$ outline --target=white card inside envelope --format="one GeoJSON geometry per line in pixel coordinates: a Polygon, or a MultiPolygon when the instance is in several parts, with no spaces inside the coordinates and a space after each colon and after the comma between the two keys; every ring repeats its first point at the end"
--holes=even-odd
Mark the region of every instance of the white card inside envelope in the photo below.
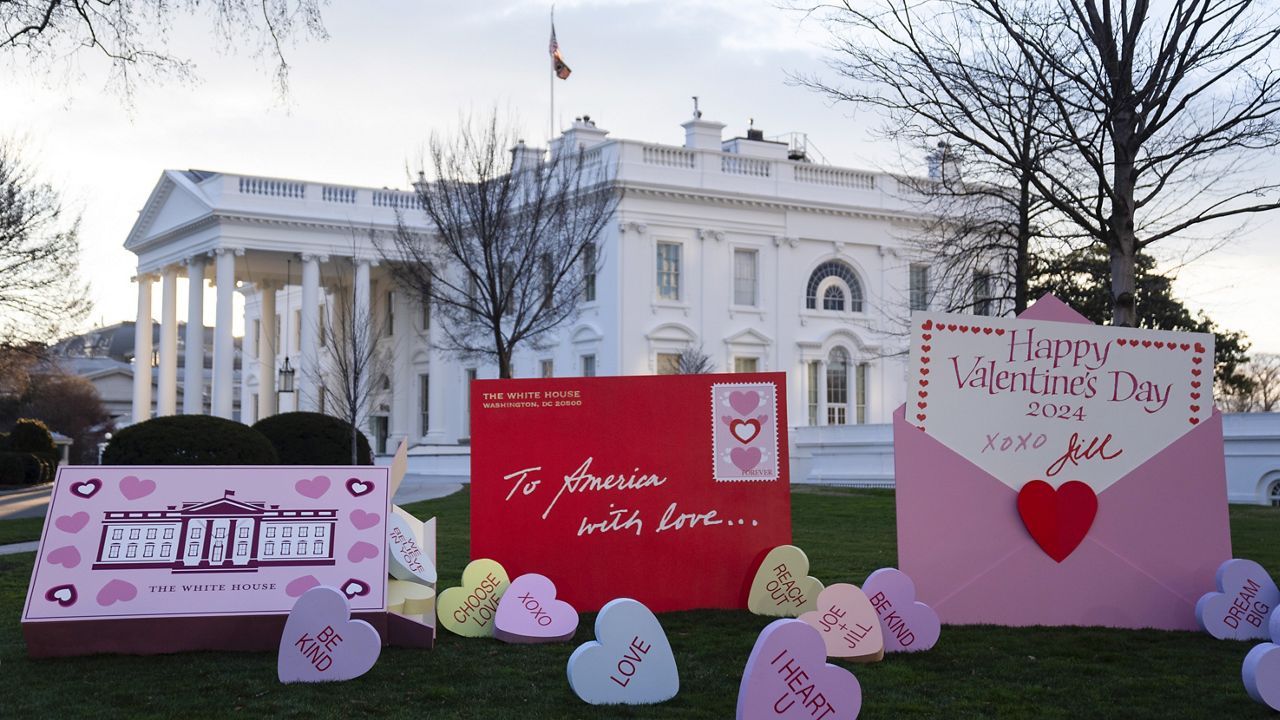
{"type": "Polygon", "coordinates": [[[907,420],[1015,490],[1032,479],[1043,479],[1055,487],[1069,480],[1080,480],[1099,493],[1212,415],[1213,335],[1155,331],[1077,323],[917,312],[912,319],[907,420]]]}
{"type": "Polygon", "coordinates": [[[426,548],[424,540],[424,524],[397,506],[393,506],[387,525],[389,570],[391,576],[400,580],[411,581],[433,586],[436,581],[436,571],[433,561],[435,548],[426,548]]]}

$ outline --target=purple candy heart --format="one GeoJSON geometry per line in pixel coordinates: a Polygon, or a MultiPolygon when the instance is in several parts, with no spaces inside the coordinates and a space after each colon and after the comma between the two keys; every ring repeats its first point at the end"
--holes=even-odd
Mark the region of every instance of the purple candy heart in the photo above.
{"type": "Polygon", "coordinates": [[[380,514],[376,513],[367,512],[361,509],[356,509],[351,512],[349,517],[354,527],[363,530],[377,525],[380,520],[380,514]]]}
{"type": "Polygon", "coordinates": [[[741,415],[745,415],[753,411],[759,405],[760,399],[760,394],[756,391],[734,391],[730,393],[729,400],[730,406],[741,415]]]}
{"type": "Polygon", "coordinates": [[[137,588],[130,583],[119,579],[114,579],[106,583],[98,593],[96,598],[97,604],[104,607],[109,606],[117,602],[127,602],[133,600],[137,595],[137,588]]]}
{"type": "Polygon", "coordinates": [[[326,476],[321,475],[313,478],[298,480],[295,484],[295,490],[300,494],[307,498],[317,499],[324,495],[328,490],[330,486],[330,479],[326,476]]]}
{"type": "Polygon", "coordinates": [[[65,515],[58,517],[55,521],[55,525],[58,529],[71,534],[78,533],[88,523],[90,518],[88,513],[82,511],[69,515],[65,515]]]}
{"type": "Polygon", "coordinates": [[[1242,667],[1242,676],[1247,692],[1251,698],[1275,711],[1280,711],[1280,645],[1273,643],[1263,643],[1252,649],[1245,658],[1242,667]]]}
{"type": "Polygon", "coordinates": [[[332,587],[320,586],[309,590],[293,605],[281,637],[278,654],[278,678],[282,683],[339,681],[353,679],[366,673],[378,659],[381,648],[381,640],[376,630],[365,621],[350,619],[349,605],[342,593],[332,587]]]}
{"type": "Polygon", "coordinates": [[[1216,574],[1217,591],[1204,594],[1196,604],[1195,613],[1201,628],[1216,638],[1242,640],[1270,638],[1268,620],[1272,610],[1280,601],[1280,591],[1265,569],[1259,563],[1245,559],[1231,559],[1221,565],[1216,574]]]}
{"type": "Polygon", "coordinates": [[[154,481],[149,479],[140,479],[135,476],[126,476],[119,481],[119,488],[123,496],[129,500],[136,500],[151,494],[156,489],[156,485],[154,481]]]}
{"type": "Polygon", "coordinates": [[[49,564],[61,565],[69,569],[77,567],[80,563],[81,557],[76,547],[72,546],[62,546],[49,552],[45,559],[49,564]]]}
{"type": "Polygon", "coordinates": [[[556,598],[555,584],[548,578],[539,574],[529,573],[516,578],[504,593],[498,607],[494,623],[495,637],[509,643],[553,642],[571,639],[576,631],[579,620],[578,613],[570,604],[556,598]]]}
{"type": "Polygon", "coordinates": [[[366,559],[376,558],[379,554],[379,550],[377,546],[364,541],[359,541],[352,545],[347,555],[350,562],[359,562],[366,559]]]}
{"type": "Polygon", "coordinates": [[[740,686],[736,716],[737,720],[776,720],[826,718],[857,718],[862,702],[862,691],[856,677],[845,669],[826,663],[826,647],[820,632],[801,620],[781,619],[766,626],[760,635],[747,662],[740,686]]]}
{"type": "Polygon", "coordinates": [[[884,568],[875,571],[867,578],[862,588],[877,612],[883,633],[885,652],[916,652],[931,649],[936,643],[940,634],[940,620],[936,612],[929,606],[916,600],[914,584],[906,574],[895,568],[884,568]]]}
{"type": "Polygon", "coordinates": [[[755,447],[742,448],[736,447],[730,451],[730,458],[733,464],[743,472],[746,472],[758,465],[761,459],[761,451],[755,447]]]}

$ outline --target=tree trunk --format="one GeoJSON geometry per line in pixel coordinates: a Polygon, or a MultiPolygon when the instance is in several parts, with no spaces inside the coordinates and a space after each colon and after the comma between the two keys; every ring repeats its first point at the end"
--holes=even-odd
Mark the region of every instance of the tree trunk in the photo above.
{"type": "Polygon", "coordinates": [[[1024,170],[1020,179],[1020,186],[1017,246],[1015,261],[1015,313],[1020,314],[1028,307],[1029,259],[1029,248],[1031,232],[1031,200],[1029,171],[1024,170]]]}
{"type": "Polygon", "coordinates": [[[1130,109],[1118,111],[1114,126],[1114,145],[1113,198],[1109,223],[1111,236],[1109,244],[1111,265],[1111,288],[1113,301],[1112,324],[1116,326],[1136,327],[1135,261],[1137,253],[1137,244],[1135,232],[1135,153],[1132,145],[1136,132],[1136,114],[1130,109]]]}

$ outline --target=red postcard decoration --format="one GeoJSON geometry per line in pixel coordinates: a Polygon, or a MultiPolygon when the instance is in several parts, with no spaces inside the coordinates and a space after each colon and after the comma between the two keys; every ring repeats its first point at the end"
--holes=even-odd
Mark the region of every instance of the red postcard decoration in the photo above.
{"type": "Polygon", "coordinates": [[[744,586],[765,551],[791,541],[784,373],[756,374],[481,381],[472,384],[472,557],[492,557],[514,576],[535,572],[555,578],[558,595],[580,611],[591,612],[618,596],[634,597],[658,612],[700,608],[741,608],[744,586]]]}

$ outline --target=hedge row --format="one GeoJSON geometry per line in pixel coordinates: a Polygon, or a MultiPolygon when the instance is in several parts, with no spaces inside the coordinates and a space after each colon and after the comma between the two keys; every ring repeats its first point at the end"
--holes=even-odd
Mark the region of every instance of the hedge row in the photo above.
{"type": "MultiPolygon", "coordinates": [[[[113,436],[103,453],[102,462],[108,465],[266,465],[283,464],[348,465],[351,457],[351,425],[342,420],[317,413],[296,412],[278,415],[265,419],[253,427],[234,421],[204,415],[181,415],[156,418],[124,428],[113,436]]],[[[358,464],[371,465],[373,461],[367,438],[357,432],[358,464]]]]}
{"type": "Polygon", "coordinates": [[[51,434],[46,426],[39,420],[24,418],[18,420],[10,433],[0,433],[0,485],[32,485],[53,481],[60,458],[51,434]]]}

